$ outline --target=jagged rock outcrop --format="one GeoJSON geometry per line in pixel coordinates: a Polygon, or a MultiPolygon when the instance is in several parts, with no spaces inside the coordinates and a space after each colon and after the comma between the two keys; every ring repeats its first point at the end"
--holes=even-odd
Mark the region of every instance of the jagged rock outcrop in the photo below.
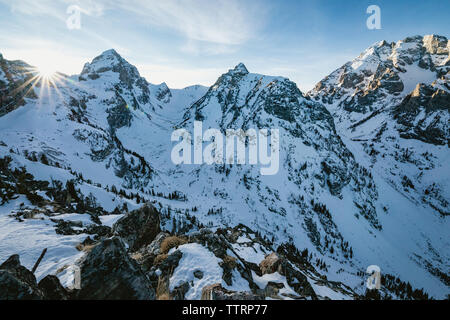
{"type": "Polygon", "coordinates": [[[52,275],[48,275],[42,279],[39,283],[38,285],[39,289],[43,292],[44,295],[46,300],[68,300],[70,299],[70,295],[67,291],[61,284],[59,280],[56,276],[52,275]]]}
{"type": "MultiPolygon", "coordinates": [[[[445,75],[449,70],[449,47],[447,37],[431,35],[423,37],[419,36],[410,37],[395,43],[389,43],[385,41],[381,41],[368,48],[357,58],[338,69],[318,83],[315,88],[308,93],[314,100],[319,101],[327,105],[333,105],[332,113],[336,109],[363,114],[375,111],[399,101],[413,90],[416,84],[424,80],[431,82],[435,79],[445,75]],[[413,73],[416,83],[412,83],[407,73],[413,73]]],[[[345,113],[337,117],[338,122],[345,113]]]]}
{"type": "Polygon", "coordinates": [[[23,266],[21,265],[19,255],[13,255],[0,265],[0,300],[69,300],[70,294],[61,284],[59,280],[56,276],[50,275],[46,276],[38,283],[33,273],[23,266]]]}
{"type": "MultiPolygon", "coordinates": [[[[241,225],[235,228],[219,229],[215,232],[205,228],[196,232],[192,232],[182,241],[174,241],[181,238],[161,233],[147,249],[155,246],[160,239],[168,239],[172,245],[167,253],[160,248],[151,250],[142,250],[132,255],[145,271],[154,285],[159,287],[162,279],[170,279],[170,298],[178,300],[192,298],[194,290],[198,295],[200,290],[204,290],[202,296],[213,294],[214,299],[263,299],[268,296],[277,299],[283,299],[287,297],[295,299],[314,299],[318,298],[309,281],[315,281],[319,277],[310,263],[306,261],[299,265],[296,261],[288,261],[285,256],[280,253],[274,253],[271,246],[246,226],[241,225]],[[235,292],[226,288],[236,284],[248,283],[249,292],[235,292]],[[256,258],[266,253],[273,252],[256,263],[253,257],[247,254],[252,251],[256,258]],[[265,281],[265,276],[273,273],[279,273],[273,276],[279,281],[265,281]],[[212,279],[220,280],[220,275],[223,282],[217,286],[211,286],[212,279]],[[197,266],[193,261],[201,261],[210,264],[207,269],[200,262],[197,266]],[[204,282],[206,289],[197,285],[204,282]],[[144,259],[144,252],[149,255],[144,259]],[[181,276],[178,270],[183,270],[181,276]],[[188,267],[190,271],[186,273],[188,267]]],[[[166,250],[167,242],[161,246],[166,250]]]]}
{"type": "Polygon", "coordinates": [[[127,300],[151,300],[155,299],[155,291],[152,287],[151,283],[134,260],[129,257],[124,244],[121,239],[117,237],[104,240],[95,246],[82,260],[79,264],[81,271],[81,288],[75,297],[78,299],[92,299],[99,300],[103,299],[110,300],[122,299],[127,300]]]}
{"type": "Polygon", "coordinates": [[[130,212],[116,222],[113,228],[113,233],[121,237],[127,244],[130,251],[136,251],[144,246],[149,244],[153,241],[160,231],[160,219],[159,212],[151,204],[147,204],[139,209],[130,212]]]}
{"type": "Polygon", "coordinates": [[[414,91],[405,98],[393,111],[394,118],[401,126],[399,130],[401,137],[409,139],[417,139],[431,144],[442,145],[446,145],[450,147],[450,128],[448,124],[450,119],[450,89],[448,88],[448,74],[444,79],[443,84],[447,86],[442,89],[438,87],[436,83],[432,85],[418,84],[414,91]]]}
{"type": "Polygon", "coordinates": [[[162,84],[152,87],[156,90],[155,95],[158,101],[165,103],[169,103],[172,97],[172,93],[166,83],[162,83],[162,84]]]}
{"type": "Polygon", "coordinates": [[[269,274],[277,272],[281,275],[285,276],[288,283],[295,291],[303,297],[310,297],[313,299],[317,299],[317,296],[313,289],[308,281],[306,276],[294,268],[292,264],[285,258],[279,256],[277,253],[273,252],[271,254],[267,255],[263,261],[259,264],[262,274],[269,274]]]}
{"type": "Polygon", "coordinates": [[[19,255],[13,255],[0,265],[0,300],[41,300],[45,298],[44,294],[38,286],[36,279],[33,273],[21,265],[19,255]]]}
{"type": "Polygon", "coordinates": [[[265,259],[259,264],[262,274],[269,274],[281,271],[281,267],[282,261],[279,256],[275,253],[273,252],[265,257],[265,259]]]}
{"type": "Polygon", "coordinates": [[[133,255],[133,257],[141,266],[144,271],[149,271],[153,265],[156,257],[161,254],[161,245],[164,240],[170,235],[165,232],[160,232],[155,238],[148,246],[144,246],[133,255]]]}

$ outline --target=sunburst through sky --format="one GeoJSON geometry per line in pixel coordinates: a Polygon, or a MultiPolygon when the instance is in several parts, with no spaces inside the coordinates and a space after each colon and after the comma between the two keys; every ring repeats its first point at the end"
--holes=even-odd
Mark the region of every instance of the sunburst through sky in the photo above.
{"type": "MultiPolygon", "coordinates": [[[[57,96],[61,98],[62,96],[60,90],[61,86],[64,86],[68,82],[77,85],[75,82],[65,75],[60,73],[54,68],[48,65],[42,65],[38,67],[23,67],[26,78],[22,84],[6,94],[11,98],[11,104],[20,104],[24,99],[29,98],[38,97],[39,101],[46,97],[51,100],[55,99],[57,96]]],[[[14,108],[16,106],[10,105],[14,108]]]]}

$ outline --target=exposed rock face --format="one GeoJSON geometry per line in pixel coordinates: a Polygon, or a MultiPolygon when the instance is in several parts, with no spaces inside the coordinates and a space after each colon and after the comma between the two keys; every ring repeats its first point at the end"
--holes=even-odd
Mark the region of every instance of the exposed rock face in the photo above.
{"type": "Polygon", "coordinates": [[[304,297],[307,296],[317,300],[317,297],[313,289],[307,279],[306,276],[299,271],[284,257],[280,257],[277,253],[273,252],[265,257],[265,258],[259,265],[261,269],[262,274],[269,274],[277,272],[281,275],[285,276],[288,283],[297,293],[304,297]]]}
{"type": "Polygon", "coordinates": [[[281,299],[279,292],[280,292],[280,289],[284,288],[284,284],[280,283],[270,282],[268,282],[266,287],[264,290],[264,294],[267,298],[268,297],[276,299],[281,299]]]}
{"type": "Polygon", "coordinates": [[[128,255],[124,245],[120,238],[115,237],[103,241],[92,249],[80,262],[81,272],[81,289],[77,294],[77,299],[101,299],[114,300],[118,299],[133,300],[151,300],[155,298],[155,292],[150,282],[141,270],[138,264],[132,259],[128,255]]]}
{"type": "Polygon", "coordinates": [[[245,65],[242,62],[238,64],[234,69],[230,70],[230,73],[245,75],[249,73],[249,72],[245,65]]]}
{"type": "MultiPolygon", "coordinates": [[[[150,255],[158,255],[149,266],[145,265],[150,259],[136,259],[146,271],[154,286],[162,279],[171,279],[179,268],[185,271],[186,265],[196,261],[196,257],[188,256],[192,254],[197,255],[199,260],[204,259],[204,251],[197,248],[202,247],[208,254],[212,253],[217,261],[217,267],[221,267],[222,284],[231,287],[237,283],[248,283],[251,292],[236,292],[228,290],[218,283],[209,287],[211,277],[217,277],[217,270],[210,274],[210,270],[206,269],[201,266],[189,265],[191,275],[183,274],[182,278],[175,277],[177,282],[171,284],[170,298],[179,300],[185,298],[186,293],[193,289],[199,293],[198,289],[203,289],[203,298],[219,300],[228,299],[262,299],[267,296],[277,299],[285,299],[290,292],[289,298],[298,299],[314,299],[318,298],[310,284],[308,278],[315,282],[320,277],[306,260],[301,263],[288,261],[282,253],[274,253],[271,245],[243,224],[233,228],[219,229],[214,232],[209,229],[203,228],[196,232],[191,232],[187,238],[188,242],[180,245],[178,249],[170,250],[170,254],[163,254],[159,249],[147,250],[152,247],[157,247],[156,243],[168,235],[163,233],[159,234],[152,244],[148,246],[145,251],[150,255]],[[261,287],[260,277],[276,272],[277,282],[269,282],[265,287],[261,287]],[[259,265],[247,256],[248,252],[254,252],[256,257],[265,252],[266,258],[259,265]],[[181,249],[181,246],[196,246],[195,254],[191,251],[183,261],[186,247],[181,249]],[[205,281],[202,287],[197,288],[198,281],[205,281]]],[[[141,250],[136,254],[141,257],[141,250]]]]}
{"type": "Polygon", "coordinates": [[[130,251],[137,251],[142,247],[149,244],[153,241],[160,231],[160,218],[158,212],[152,205],[148,204],[140,208],[128,213],[118,221],[116,223],[113,227],[113,233],[124,239],[128,246],[130,251]]]}
{"type": "Polygon", "coordinates": [[[89,224],[85,226],[81,221],[65,221],[61,219],[52,219],[50,220],[56,223],[55,230],[57,234],[66,235],[87,234],[94,235],[102,237],[111,236],[111,228],[107,226],[93,224],[89,224]]]}
{"type": "Polygon", "coordinates": [[[443,36],[433,35],[426,35],[428,36],[424,36],[423,41],[424,39],[424,46],[427,50],[429,52],[433,54],[443,54],[448,53],[448,47],[446,51],[446,48],[448,45],[447,39],[443,36]]]}
{"type": "Polygon", "coordinates": [[[40,281],[38,285],[39,289],[43,292],[44,295],[46,300],[68,300],[69,298],[69,294],[66,289],[62,286],[59,280],[56,276],[50,275],[48,275],[40,281]]]}
{"type": "Polygon", "coordinates": [[[126,102],[123,98],[118,95],[113,101],[111,101],[112,106],[107,110],[108,114],[107,120],[110,127],[113,131],[126,126],[129,127],[131,126],[132,114],[126,102]]]}
{"type": "Polygon", "coordinates": [[[25,104],[24,95],[27,94],[27,98],[36,99],[36,95],[33,90],[30,90],[33,85],[40,84],[37,78],[33,78],[38,73],[31,66],[21,61],[11,61],[4,59],[2,55],[0,58],[0,117],[12,111],[25,104]]]}
{"type": "MultiPolygon", "coordinates": [[[[332,116],[323,105],[305,97],[294,82],[282,77],[275,77],[249,73],[242,64],[221,76],[205,95],[190,107],[184,115],[179,127],[191,129],[195,120],[202,121],[203,129],[219,128],[223,133],[230,129],[244,131],[256,128],[278,128],[281,142],[279,154],[280,169],[287,173],[280,176],[293,202],[302,197],[315,198],[317,193],[312,184],[319,186],[330,192],[332,196],[343,198],[342,192],[346,187],[351,188],[355,212],[361,211],[361,215],[367,219],[374,228],[381,229],[374,204],[378,195],[375,185],[369,176],[356,163],[352,154],[345,146],[336,132],[332,116]],[[303,157],[305,150],[310,148],[314,155],[314,162],[310,162],[307,157],[303,157]]],[[[223,179],[223,186],[217,186],[212,180],[205,182],[199,178],[192,184],[210,190],[223,198],[216,203],[219,208],[226,198],[242,201],[243,206],[249,199],[257,197],[255,202],[264,209],[258,209],[258,219],[268,219],[275,212],[279,213],[283,221],[291,216],[295,219],[317,219],[317,217],[307,217],[311,212],[308,201],[298,201],[304,212],[300,215],[281,203],[276,186],[262,177],[257,167],[249,168],[244,167],[245,177],[239,181],[233,181],[231,176],[227,175],[227,164],[219,168],[220,164],[215,167],[201,167],[199,171],[189,174],[210,176],[218,174],[217,179],[223,179]],[[227,183],[243,191],[230,195],[227,183]]],[[[224,219],[239,222],[241,217],[231,212],[226,212],[224,219]]],[[[308,222],[296,222],[308,229],[308,222]]],[[[309,235],[316,231],[310,228],[305,232],[309,235]]],[[[320,241],[313,239],[315,245],[320,246],[320,241]]],[[[286,230],[286,234],[297,232],[286,230]]],[[[245,137],[238,137],[245,141],[245,137]]]]}
{"type": "Polygon", "coordinates": [[[145,249],[146,252],[155,256],[161,253],[161,245],[165,238],[169,237],[169,234],[165,232],[160,232],[155,238],[145,249]]]}
{"type": "Polygon", "coordinates": [[[37,284],[36,279],[32,272],[27,269],[20,264],[20,260],[18,255],[13,255],[0,266],[0,300],[39,300],[44,299],[44,293],[39,288],[37,284]]]}
{"type": "MultiPolygon", "coordinates": [[[[401,104],[396,107],[393,111],[394,117],[401,126],[399,130],[402,137],[416,139],[429,143],[439,145],[450,145],[450,129],[448,124],[450,120],[450,90],[447,88],[439,88],[436,83],[431,85],[418,84],[415,90],[404,99],[401,104]]],[[[448,80],[444,83],[448,86],[448,80]]]]}
{"type": "Polygon", "coordinates": [[[370,164],[371,171],[379,174],[400,193],[413,202],[419,200],[431,210],[444,216],[448,215],[450,199],[445,191],[448,187],[448,177],[440,177],[448,156],[442,146],[450,147],[450,80],[450,42],[445,36],[427,35],[409,37],[394,43],[378,42],[367,49],[358,57],[335,71],[321,81],[308,94],[313,100],[322,102],[333,115],[337,130],[348,146],[353,150],[358,162],[370,164]],[[412,183],[405,184],[408,179],[412,183]]]}
{"type": "Polygon", "coordinates": [[[195,278],[200,279],[202,279],[204,275],[204,273],[200,270],[195,270],[193,273],[195,278]]]}
{"type": "Polygon", "coordinates": [[[173,272],[176,268],[178,265],[182,257],[182,252],[178,250],[176,250],[165,258],[157,263],[154,264],[154,268],[158,269],[165,275],[171,276],[173,272]]]}
{"type": "Polygon", "coordinates": [[[272,254],[267,255],[263,261],[259,264],[262,274],[270,274],[278,271],[282,261],[276,253],[270,253],[272,254]]]}
{"type": "Polygon", "coordinates": [[[249,292],[237,292],[228,290],[223,288],[221,284],[213,284],[208,286],[207,286],[202,289],[202,293],[201,300],[263,300],[265,299],[264,295],[260,294],[256,294],[249,292]]]}
{"type": "Polygon", "coordinates": [[[138,80],[140,76],[137,68],[130,64],[124,59],[113,49],[104,52],[99,56],[93,59],[91,63],[86,63],[81,73],[80,78],[87,77],[94,80],[99,77],[99,74],[105,73],[111,71],[119,74],[120,81],[130,87],[134,84],[134,81],[138,80]]]}
{"type": "Polygon", "coordinates": [[[161,252],[161,244],[169,235],[168,233],[162,232],[155,237],[155,239],[147,246],[142,247],[134,256],[133,254],[133,258],[140,264],[142,269],[146,272],[150,270],[153,265],[155,259],[161,252]]]}
{"type": "Polygon", "coordinates": [[[157,86],[155,86],[156,90],[155,94],[157,99],[162,102],[164,103],[168,103],[172,97],[172,94],[166,83],[162,83],[161,85],[157,86]]]}
{"type": "MultiPolygon", "coordinates": [[[[383,204],[383,212],[396,214],[404,209],[392,208],[401,202],[404,207],[411,205],[412,212],[416,212],[421,218],[425,217],[423,210],[444,219],[450,214],[450,206],[448,164],[450,131],[449,127],[450,117],[449,53],[450,42],[446,37],[434,35],[410,37],[394,43],[380,42],[368,48],[358,57],[335,71],[325,78],[308,94],[313,100],[323,102],[334,118],[337,131],[354,154],[357,161],[366,164],[370,169],[371,174],[388,183],[389,187],[382,187],[387,191],[391,186],[397,193],[395,204],[389,205],[383,204]]],[[[407,220],[401,225],[409,225],[407,234],[416,235],[421,239],[410,241],[404,238],[392,242],[411,243],[412,248],[409,257],[414,256],[430,275],[437,277],[443,284],[447,284],[443,276],[448,268],[445,262],[449,253],[439,238],[425,231],[418,231],[414,222],[410,226],[407,220]],[[428,243],[426,247],[415,246],[414,244],[428,243]]],[[[446,228],[444,220],[436,220],[432,230],[442,230],[446,228]]],[[[433,223],[431,215],[418,225],[423,230],[433,223]]],[[[380,197],[381,202],[390,203],[389,196],[380,197]]],[[[397,226],[399,222],[391,221],[397,226]]]]}
{"type": "Polygon", "coordinates": [[[449,69],[447,65],[449,58],[449,47],[447,38],[441,36],[432,35],[423,37],[419,36],[410,37],[396,43],[378,42],[363,52],[359,57],[343,66],[325,78],[308,94],[317,101],[321,101],[326,104],[335,104],[337,108],[343,109],[348,112],[365,113],[374,111],[387,105],[392,104],[392,100],[400,100],[413,89],[407,81],[408,77],[406,76],[410,69],[419,75],[413,75],[420,83],[420,73],[427,74],[435,74],[436,78],[445,75],[449,69]]]}

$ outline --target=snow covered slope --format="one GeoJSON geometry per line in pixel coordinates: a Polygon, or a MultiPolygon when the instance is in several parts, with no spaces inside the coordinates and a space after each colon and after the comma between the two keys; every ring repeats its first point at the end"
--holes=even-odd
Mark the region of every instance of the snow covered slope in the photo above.
{"type": "Polygon", "coordinates": [[[448,216],[450,212],[450,200],[449,139],[450,135],[449,122],[450,94],[449,78],[450,62],[449,52],[450,42],[443,36],[429,35],[412,37],[395,43],[379,42],[370,47],[357,58],[338,69],[324,79],[308,94],[313,100],[322,102],[334,117],[338,132],[359,163],[370,168],[380,192],[380,201],[386,203],[383,207],[389,222],[382,225],[400,234],[399,225],[410,233],[411,241],[423,248],[423,255],[416,251],[408,253],[411,259],[449,286],[448,216]],[[399,216],[410,221],[403,223],[398,222],[399,216]]]}
{"type": "MultiPolygon", "coordinates": [[[[20,223],[30,223],[26,211],[43,210],[37,217],[49,221],[45,232],[50,237],[50,225],[71,237],[90,234],[99,237],[125,210],[135,208],[145,201],[153,202],[162,213],[162,228],[170,232],[185,233],[207,226],[213,229],[247,225],[271,242],[274,249],[282,244],[309,250],[317,273],[331,281],[319,290],[326,293],[332,280],[342,282],[357,294],[365,294],[364,273],[368,265],[379,264],[384,274],[389,273],[437,297],[449,294],[448,193],[446,162],[448,158],[448,130],[445,126],[448,117],[446,65],[448,60],[448,45],[439,37],[407,39],[394,45],[379,43],[326,79],[306,96],[289,79],[250,73],[242,63],[225,73],[209,88],[194,86],[179,90],[169,89],[166,84],[155,85],[140,76],[138,70],[113,50],[107,51],[86,64],[79,76],[68,77],[60,74],[56,79],[39,79],[27,95],[23,92],[19,103],[2,98],[0,124],[0,158],[10,157],[11,161],[2,168],[2,229],[5,239],[13,239],[13,232],[20,232],[31,241],[0,249],[0,261],[13,253],[30,251],[35,255],[43,245],[33,234],[40,228],[41,222],[29,228],[19,228],[20,223]],[[192,132],[195,119],[203,121],[203,129],[280,129],[280,168],[276,175],[262,176],[259,165],[218,164],[174,165],[171,160],[173,129],[184,128],[192,132]],[[36,187],[22,188],[28,183],[17,183],[17,178],[24,176],[21,167],[34,176],[25,181],[36,187]],[[69,214],[75,214],[80,220],[86,212],[93,223],[74,223],[69,214]],[[423,132],[437,132],[434,144],[430,144],[423,132]],[[384,123],[386,128],[376,146],[377,133],[384,123]],[[53,222],[55,213],[68,222],[53,222]],[[427,126],[429,116],[435,119],[427,126]],[[378,151],[387,148],[384,156],[378,151]],[[418,178],[420,166],[424,173],[418,178]]],[[[1,59],[0,88],[9,93],[35,75],[26,64],[1,59]]],[[[52,236],[51,256],[58,257],[57,243],[65,248],[53,265],[46,265],[43,275],[71,264],[80,254],[64,246],[80,239],[52,236]]],[[[198,255],[206,259],[211,254],[193,245],[182,248],[188,265],[198,255]]],[[[246,260],[258,263],[264,256],[258,248],[243,249],[246,260]]],[[[187,275],[182,268],[174,274],[174,282],[187,275]]],[[[188,295],[198,298],[200,288],[193,287],[188,295]]]]}

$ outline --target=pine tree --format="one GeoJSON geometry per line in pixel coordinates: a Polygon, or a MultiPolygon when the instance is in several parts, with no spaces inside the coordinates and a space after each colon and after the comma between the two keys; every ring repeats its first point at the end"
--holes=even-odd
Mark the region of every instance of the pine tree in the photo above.
{"type": "Polygon", "coordinates": [[[50,165],[49,164],[48,160],[45,154],[43,153],[41,156],[40,160],[42,164],[46,165],[50,165]]]}

